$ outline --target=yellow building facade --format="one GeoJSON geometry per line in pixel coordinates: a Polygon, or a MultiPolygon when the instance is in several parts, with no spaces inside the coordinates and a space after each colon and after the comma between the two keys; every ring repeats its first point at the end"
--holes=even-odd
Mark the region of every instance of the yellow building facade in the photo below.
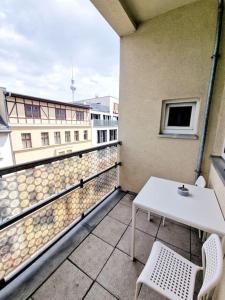
{"type": "Polygon", "coordinates": [[[64,154],[85,149],[91,146],[92,135],[90,117],[90,110],[88,106],[84,105],[78,105],[61,102],[22,95],[14,93],[8,93],[1,89],[1,114],[3,118],[8,124],[11,130],[11,145],[14,158],[14,163],[18,164],[64,154]]]}

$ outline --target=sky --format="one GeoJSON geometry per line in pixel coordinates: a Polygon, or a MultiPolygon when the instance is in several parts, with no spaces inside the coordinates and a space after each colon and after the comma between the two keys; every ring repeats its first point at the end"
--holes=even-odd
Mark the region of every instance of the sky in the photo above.
{"type": "Polygon", "coordinates": [[[70,87],[71,74],[73,64],[76,90],[75,95],[76,100],[108,95],[118,97],[119,75],[119,38],[89,0],[1,0],[0,21],[0,86],[5,88],[9,91],[33,96],[70,102],[72,98],[70,87]]]}

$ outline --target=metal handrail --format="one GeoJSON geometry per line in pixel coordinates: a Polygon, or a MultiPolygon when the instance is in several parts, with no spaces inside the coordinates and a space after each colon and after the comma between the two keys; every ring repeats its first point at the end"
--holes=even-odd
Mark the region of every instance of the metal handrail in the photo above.
{"type": "Polygon", "coordinates": [[[80,151],[77,151],[65,154],[58,156],[48,158],[44,159],[36,160],[31,162],[19,164],[13,166],[2,168],[0,170],[0,176],[16,172],[23,170],[29,169],[38,166],[51,163],[53,162],[62,160],[76,156],[78,156],[82,157],[83,154],[98,150],[104,149],[105,148],[114,146],[119,144],[120,145],[123,143],[120,141],[112,143],[111,143],[100,146],[95,147],[91,147],[80,151]]]}

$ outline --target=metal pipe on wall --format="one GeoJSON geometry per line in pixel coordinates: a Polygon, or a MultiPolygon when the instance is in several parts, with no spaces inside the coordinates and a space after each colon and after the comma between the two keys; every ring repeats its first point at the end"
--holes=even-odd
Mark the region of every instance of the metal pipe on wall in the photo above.
{"type": "Polygon", "coordinates": [[[212,59],[210,75],[209,79],[207,96],[206,100],[202,132],[200,138],[200,143],[199,150],[196,163],[196,180],[199,175],[200,175],[201,171],[202,162],[205,148],[206,138],[207,131],[208,127],[210,108],[212,100],[214,89],[215,80],[217,67],[219,55],[220,43],[221,39],[222,25],[223,20],[224,4],[224,0],[219,0],[218,3],[218,8],[217,21],[216,28],[215,41],[215,45],[213,54],[211,58],[212,59]]]}

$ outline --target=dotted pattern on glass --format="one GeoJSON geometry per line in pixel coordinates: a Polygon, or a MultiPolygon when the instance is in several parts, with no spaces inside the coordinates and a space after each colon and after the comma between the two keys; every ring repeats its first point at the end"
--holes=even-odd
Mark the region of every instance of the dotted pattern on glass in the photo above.
{"type": "Polygon", "coordinates": [[[59,234],[79,217],[79,216],[101,200],[106,195],[113,190],[116,185],[117,187],[118,168],[114,168],[85,184],[83,188],[79,188],[53,202],[34,213],[1,231],[0,236],[0,279],[3,278],[24,262],[59,234]]]}
{"type": "Polygon", "coordinates": [[[35,167],[31,169],[21,171],[3,176],[0,180],[0,223],[21,212],[25,209],[55,194],[72,185],[78,183],[82,179],[92,176],[101,171],[113,165],[117,160],[117,146],[113,146],[98,150],[83,154],[82,157],[76,156],[70,158],[44,165],[35,167]]]}

